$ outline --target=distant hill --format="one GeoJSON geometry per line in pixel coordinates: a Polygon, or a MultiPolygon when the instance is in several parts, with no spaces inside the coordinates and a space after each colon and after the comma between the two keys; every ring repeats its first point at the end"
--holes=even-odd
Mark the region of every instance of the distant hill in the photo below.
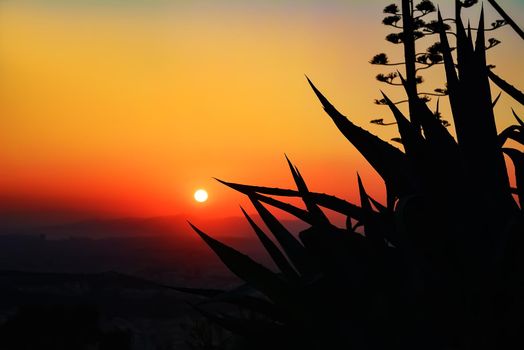
{"type": "MultiPolygon", "coordinates": [[[[0,233],[9,234],[42,235],[49,239],[78,238],[88,238],[97,239],[131,237],[148,237],[169,235],[183,240],[196,238],[195,233],[190,229],[185,216],[180,215],[168,216],[144,218],[93,219],[58,225],[49,225],[20,229],[1,230],[0,225],[0,233]]],[[[254,235],[244,217],[226,217],[228,218],[198,220],[195,224],[205,231],[218,237],[249,237],[254,235]]],[[[304,224],[299,221],[288,220],[284,222],[291,231],[297,232],[305,228],[304,224]]]]}
{"type": "MultiPolygon", "coordinates": [[[[199,287],[206,286],[229,286],[237,281],[205,243],[192,231],[183,216],[148,218],[128,218],[108,220],[89,220],[69,224],[40,227],[21,231],[8,235],[0,235],[0,270],[11,270],[62,273],[98,273],[106,271],[115,271],[142,277],[164,283],[199,287]]],[[[272,266],[272,262],[244,218],[236,217],[203,221],[196,223],[203,229],[224,242],[249,255],[261,263],[272,266]]],[[[297,222],[288,220],[287,225],[294,232],[304,228],[297,222]]]]}

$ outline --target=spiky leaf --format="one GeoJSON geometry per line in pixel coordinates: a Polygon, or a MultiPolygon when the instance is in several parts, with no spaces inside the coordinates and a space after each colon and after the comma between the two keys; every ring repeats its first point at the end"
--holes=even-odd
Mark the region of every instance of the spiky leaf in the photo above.
{"type": "Polygon", "coordinates": [[[413,157],[420,153],[424,146],[424,140],[419,132],[414,127],[410,122],[386,95],[383,92],[382,94],[393,114],[397,122],[398,129],[401,136],[402,143],[404,146],[408,157],[413,157]]]}
{"type": "Polygon", "coordinates": [[[215,253],[228,268],[232,272],[240,278],[248,283],[271,299],[277,302],[286,302],[289,297],[286,293],[289,285],[274,273],[265,267],[254,261],[249,257],[226,245],[211,237],[189,222],[193,229],[215,253]]]}
{"type": "Polygon", "coordinates": [[[490,79],[500,88],[513,98],[522,105],[524,105],[524,93],[506,81],[496,74],[491,70],[489,70],[488,73],[490,79]]]}
{"type": "Polygon", "coordinates": [[[318,206],[314,200],[306,184],[297,167],[293,165],[287,156],[286,157],[287,162],[295,182],[298,190],[301,195],[303,201],[315,224],[320,225],[329,225],[329,221],[325,215],[318,206]]]}
{"type": "MultiPolygon", "coordinates": [[[[311,192],[311,195],[316,203],[321,206],[340,213],[346,215],[350,216],[358,220],[362,215],[362,209],[356,205],[334,196],[322,193],[311,192]]],[[[299,197],[300,193],[295,190],[277,188],[260,186],[247,185],[227,182],[222,180],[216,179],[218,181],[227,186],[247,195],[251,195],[255,193],[261,193],[269,195],[292,197],[299,197]]],[[[265,199],[260,199],[260,201],[272,205],[288,212],[309,223],[311,223],[303,215],[308,213],[302,210],[300,212],[296,211],[297,208],[290,208],[289,204],[280,202],[276,204],[265,199]]]]}
{"type": "Polygon", "coordinates": [[[263,231],[252,219],[242,207],[241,208],[242,212],[266,250],[282,273],[286,277],[291,281],[296,281],[299,277],[284,255],[280,250],[263,231]]]}
{"type": "Polygon", "coordinates": [[[413,191],[413,176],[405,155],[396,148],[365,130],[356,126],[338,111],[321,93],[308,78],[308,82],[319,99],[325,110],[345,137],[350,141],[380,175],[384,180],[388,189],[393,196],[399,196],[404,195],[413,191]]]}
{"type": "Polygon", "coordinates": [[[286,254],[298,271],[302,274],[308,274],[313,270],[307,253],[304,247],[284,226],[279,220],[254,197],[250,195],[250,199],[255,208],[264,222],[276,239],[286,254]]]}

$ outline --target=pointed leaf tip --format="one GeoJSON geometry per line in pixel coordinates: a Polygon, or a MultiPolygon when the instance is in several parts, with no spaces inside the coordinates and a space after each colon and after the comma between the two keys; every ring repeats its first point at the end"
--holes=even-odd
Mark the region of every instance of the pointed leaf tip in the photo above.
{"type": "Polygon", "coordinates": [[[475,46],[475,51],[479,52],[481,53],[485,51],[485,29],[484,12],[483,7],[481,10],[478,27],[477,36],[475,46]]]}
{"type": "Polygon", "coordinates": [[[227,184],[226,183],[225,181],[215,177],[213,177],[213,179],[223,184],[227,184]]]}
{"type": "Polygon", "coordinates": [[[292,166],[292,164],[287,154],[285,152],[284,154],[285,158],[288,164],[288,165],[292,166]]]}
{"type": "Polygon", "coordinates": [[[187,222],[194,231],[205,240],[207,239],[205,238],[212,238],[206,234],[193,224],[188,220],[187,222]]]}
{"type": "Polygon", "coordinates": [[[495,99],[492,103],[492,108],[494,108],[497,104],[502,94],[502,92],[501,90],[495,99]]]}
{"type": "Polygon", "coordinates": [[[317,88],[309,78],[308,77],[308,82],[311,87],[319,100],[325,109],[334,108],[332,104],[329,101],[317,88]]]}
{"type": "Polygon", "coordinates": [[[397,70],[398,77],[400,78],[401,82],[405,87],[406,85],[406,81],[402,74],[401,75],[400,71],[397,70]]]}
{"type": "Polygon", "coordinates": [[[519,124],[523,127],[524,127],[524,121],[520,118],[519,117],[516,113],[513,108],[511,109],[514,116],[519,124]]]}
{"type": "Polygon", "coordinates": [[[311,195],[306,183],[301,174],[297,166],[294,165],[286,155],[287,161],[294,180],[300,195],[309,212],[310,212],[317,223],[322,224],[326,224],[329,222],[327,218],[318,206],[316,202],[311,195]]]}
{"type": "Polygon", "coordinates": [[[360,202],[362,209],[364,209],[368,215],[372,210],[370,201],[360,176],[357,171],[357,179],[359,190],[360,202]]]}

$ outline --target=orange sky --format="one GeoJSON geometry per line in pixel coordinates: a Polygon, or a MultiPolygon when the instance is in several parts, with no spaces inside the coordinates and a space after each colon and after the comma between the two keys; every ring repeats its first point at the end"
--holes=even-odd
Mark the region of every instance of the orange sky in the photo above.
{"type": "MultiPolygon", "coordinates": [[[[251,1],[150,1],[49,1],[1,1],[0,9],[0,209],[11,211],[64,209],[117,216],[150,216],[185,213],[190,216],[222,216],[237,215],[242,196],[213,181],[213,176],[228,180],[256,184],[293,186],[284,158],[284,152],[298,165],[313,190],[335,194],[357,202],[356,171],[360,172],[370,192],[380,199],[384,196],[381,182],[357,152],[343,138],[325,115],[306,82],[303,74],[308,74],[337,107],[357,123],[385,138],[396,137],[396,129],[369,125],[369,120],[380,117],[392,119],[387,110],[372,103],[382,88],[394,97],[401,97],[401,92],[374,81],[375,74],[386,71],[367,62],[375,53],[387,51],[392,59],[400,56],[399,48],[382,40],[389,30],[380,24],[384,1],[251,1]],[[191,193],[200,186],[209,190],[210,200],[204,205],[195,203],[191,193]]],[[[494,35],[504,43],[489,53],[501,76],[509,77],[516,86],[524,87],[522,61],[524,46],[510,30],[506,28],[494,35]]],[[[510,105],[522,116],[524,111],[505,96],[497,109],[500,128],[511,122],[510,105]]],[[[514,0],[503,4],[519,23],[524,23],[524,3],[514,0]]],[[[440,87],[440,67],[426,75],[425,91],[440,87]]]]}

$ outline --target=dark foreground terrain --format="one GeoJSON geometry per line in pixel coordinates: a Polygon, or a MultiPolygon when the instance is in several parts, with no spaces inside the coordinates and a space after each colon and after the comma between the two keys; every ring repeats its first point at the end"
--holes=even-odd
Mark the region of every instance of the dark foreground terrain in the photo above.
{"type": "MultiPolygon", "coordinates": [[[[20,230],[4,230],[0,236],[0,349],[12,350],[25,349],[137,349],[207,349],[228,340],[228,335],[205,319],[193,306],[202,301],[201,297],[174,289],[178,287],[224,289],[240,284],[239,280],[229,272],[204,243],[189,230],[186,223],[174,218],[90,221],[58,226],[49,226],[20,230]]],[[[224,238],[229,244],[254,255],[261,263],[270,263],[255,237],[240,219],[227,219],[216,231],[235,233],[224,238]]]]}
{"type": "Polygon", "coordinates": [[[37,273],[5,271],[0,273],[0,348],[7,349],[188,349],[193,325],[200,320],[200,316],[189,305],[199,302],[199,298],[173,290],[163,288],[139,279],[117,273],[81,274],[37,273]]]}

